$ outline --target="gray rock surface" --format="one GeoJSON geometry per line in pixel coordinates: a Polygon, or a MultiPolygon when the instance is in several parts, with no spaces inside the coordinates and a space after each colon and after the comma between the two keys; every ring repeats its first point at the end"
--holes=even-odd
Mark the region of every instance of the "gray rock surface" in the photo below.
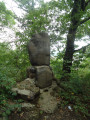
{"type": "Polygon", "coordinates": [[[32,104],[28,102],[23,102],[25,103],[21,103],[21,108],[23,112],[23,110],[26,111],[31,111],[36,110],[36,108],[35,104],[32,104]]]}
{"type": "Polygon", "coordinates": [[[50,86],[52,83],[53,75],[52,71],[49,66],[37,66],[36,69],[36,85],[41,88],[44,88],[50,86]]]}
{"type": "Polygon", "coordinates": [[[27,79],[17,84],[16,87],[12,88],[12,91],[15,92],[24,99],[27,100],[34,100],[37,95],[39,95],[40,91],[38,86],[37,88],[35,85],[35,80],[33,79],[27,78],[27,79]]]}
{"type": "Polygon", "coordinates": [[[48,65],[50,64],[50,41],[49,37],[47,33],[41,32],[43,33],[38,33],[34,35],[28,44],[28,50],[30,58],[30,61],[33,66],[48,65]]]}
{"type": "Polygon", "coordinates": [[[35,105],[30,103],[25,103],[25,102],[21,104],[22,108],[26,108],[33,109],[35,108],[35,105]]]}
{"type": "Polygon", "coordinates": [[[57,87],[57,86],[56,82],[53,82],[51,87],[43,88],[45,89],[40,89],[40,93],[41,93],[39,98],[38,103],[40,107],[40,110],[44,111],[46,113],[54,113],[54,111],[58,108],[59,100],[58,102],[56,95],[55,97],[54,92],[57,92],[53,90],[57,87]],[[52,95],[52,93],[53,93],[53,94],[52,95]]]}

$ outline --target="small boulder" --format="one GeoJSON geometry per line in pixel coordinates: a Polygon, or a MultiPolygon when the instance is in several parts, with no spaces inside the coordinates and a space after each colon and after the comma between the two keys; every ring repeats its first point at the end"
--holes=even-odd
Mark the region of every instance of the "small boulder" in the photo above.
{"type": "Polygon", "coordinates": [[[21,96],[23,99],[28,100],[34,100],[37,96],[37,94],[38,96],[40,92],[39,87],[36,87],[35,84],[35,80],[33,79],[27,78],[27,79],[17,84],[16,87],[12,88],[12,91],[17,93],[17,95],[21,96]]]}

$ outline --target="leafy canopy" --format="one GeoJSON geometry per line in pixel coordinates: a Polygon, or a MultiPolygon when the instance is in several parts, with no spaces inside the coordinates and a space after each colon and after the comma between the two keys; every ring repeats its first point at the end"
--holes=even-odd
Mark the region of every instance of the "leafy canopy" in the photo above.
{"type": "Polygon", "coordinates": [[[14,18],[14,14],[9,10],[7,9],[4,2],[0,2],[0,27],[2,25],[3,26],[7,26],[7,25],[11,26],[15,24],[14,18]]]}

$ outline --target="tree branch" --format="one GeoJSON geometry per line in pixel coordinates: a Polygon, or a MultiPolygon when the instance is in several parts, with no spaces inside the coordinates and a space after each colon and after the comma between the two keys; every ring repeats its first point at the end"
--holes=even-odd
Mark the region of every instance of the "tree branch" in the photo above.
{"type": "Polygon", "coordinates": [[[81,0],[81,8],[84,12],[86,8],[90,2],[90,0],[88,0],[86,3],[85,0],[81,0]]]}
{"type": "Polygon", "coordinates": [[[75,50],[74,49],[74,53],[79,51],[82,50],[83,50],[83,54],[85,52],[86,48],[86,47],[90,46],[90,44],[87,45],[79,49],[75,50]]]}
{"type": "Polygon", "coordinates": [[[86,2],[85,4],[85,0],[81,0],[81,9],[84,11],[86,7],[85,6],[86,2]]]}
{"type": "Polygon", "coordinates": [[[85,9],[87,6],[90,2],[89,0],[85,3],[85,9]]]}
{"type": "Polygon", "coordinates": [[[80,22],[80,25],[88,21],[89,19],[90,21],[90,17],[89,17],[85,19],[80,22]]]}

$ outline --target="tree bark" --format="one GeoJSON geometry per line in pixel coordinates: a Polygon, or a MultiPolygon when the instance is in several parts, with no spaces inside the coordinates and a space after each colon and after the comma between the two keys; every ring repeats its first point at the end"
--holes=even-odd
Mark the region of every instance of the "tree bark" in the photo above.
{"type": "Polygon", "coordinates": [[[69,29],[69,31],[67,37],[66,49],[65,54],[63,60],[64,60],[63,63],[63,71],[66,73],[70,73],[71,71],[72,62],[73,58],[74,50],[74,44],[75,38],[77,27],[75,29],[71,28],[75,25],[72,26],[72,24],[69,29]]]}
{"type": "Polygon", "coordinates": [[[85,5],[82,5],[82,1],[84,1],[83,3],[85,4],[85,1],[84,0],[74,0],[73,8],[71,14],[71,23],[69,29],[69,31],[67,37],[66,49],[65,54],[63,60],[63,74],[61,80],[66,80],[64,81],[68,80],[67,81],[69,80],[69,75],[71,72],[72,63],[73,59],[74,49],[74,45],[75,37],[77,29],[80,24],[81,13],[80,12],[86,9],[84,7],[85,5]]]}

